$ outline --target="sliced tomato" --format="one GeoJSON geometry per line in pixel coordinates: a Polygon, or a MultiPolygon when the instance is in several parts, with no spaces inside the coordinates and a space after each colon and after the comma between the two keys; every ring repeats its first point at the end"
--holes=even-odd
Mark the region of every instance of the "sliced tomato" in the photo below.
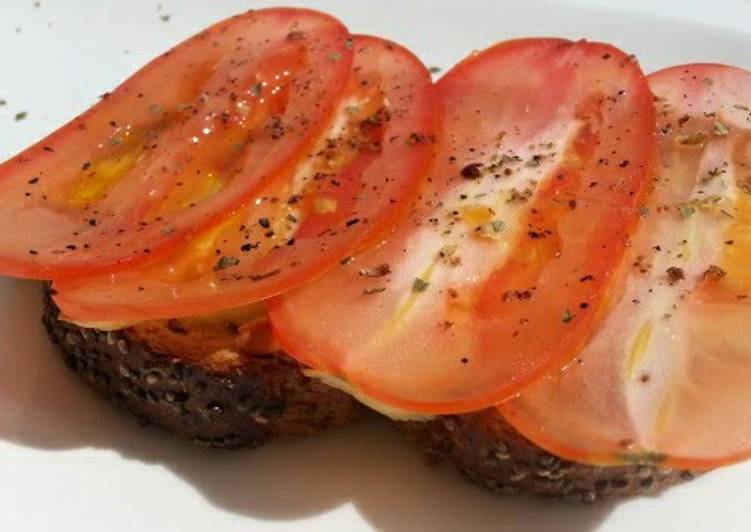
{"type": "Polygon", "coordinates": [[[438,124],[434,91],[429,72],[416,57],[400,46],[372,37],[353,38],[354,66],[348,88],[328,131],[291,175],[271,182],[248,206],[237,210],[166,258],[145,267],[92,277],[56,281],[56,301],[67,318],[79,321],[107,320],[122,321],[202,314],[264,299],[304,283],[353,252],[360,245],[392,226],[400,214],[410,205],[430,163],[438,124]]]}
{"type": "Polygon", "coordinates": [[[352,57],[346,28],[330,16],[304,9],[272,9],[249,12],[212,26],[151,62],[94,107],[42,141],[0,166],[0,227],[0,274],[46,279],[84,275],[126,267],[168,251],[198,229],[246,202],[277,174],[289,171],[321,132],[348,79],[352,57]]]}
{"type": "Polygon", "coordinates": [[[335,375],[377,401],[413,412],[446,413],[478,410],[510,397],[542,374],[569,361],[590,334],[606,301],[611,269],[620,263],[627,233],[638,217],[638,200],[652,170],[656,147],[652,97],[637,63],[615,48],[602,44],[546,39],[529,39],[503,43],[465,59],[437,83],[444,114],[444,133],[430,177],[414,210],[390,236],[314,282],[272,300],[269,307],[277,339],[290,354],[316,369],[335,375]]]}
{"type": "Polygon", "coordinates": [[[643,220],[633,237],[618,283],[623,288],[603,324],[571,366],[547,376],[499,409],[522,434],[556,455],[578,461],[606,464],[653,463],[668,467],[705,469],[751,457],[751,298],[751,72],[717,65],[679,66],[650,75],[648,79],[656,98],[662,165],[643,220]]]}

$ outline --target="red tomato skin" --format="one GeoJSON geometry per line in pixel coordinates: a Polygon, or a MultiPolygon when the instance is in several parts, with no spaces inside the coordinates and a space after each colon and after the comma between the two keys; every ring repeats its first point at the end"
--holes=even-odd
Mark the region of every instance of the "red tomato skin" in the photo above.
{"type": "Polygon", "coordinates": [[[389,232],[411,206],[433,158],[436,138],[440,137],[438,103],[429,71],[411,52],[392,42],[369,36],[354,36],[352,47],[355,56],[353,80],[370,75],[369,64],[374,64],[373,73],[382,75],[384,87],[380,89],[390,102],[392,117],[385,121],[381,152],[363,152],[337,176],[333,195],[339,206],[336,213],[309,215],[294,235],[294,245],[281,247],[253,262],[243,262],[236,268],[215,272],[186,283],[167,283],[143,279],[142,270],[128,270],[100,276],[62,280],[55,283],[56,301],[68,319],[91,322],[103,315],[114,321],[168,318],[205,314],[269,298],[306,283],[338,264],[343,259],[389,232]],[[279,271],[275,275],[251,282],[232,280],[231,275],[248,277],[249,273],[279,271]],[[371,199],[357,200],[366,191],[371,199]],[[209,290],[208,284],[219,286],[209,290]]]}
{"type": "MultiPolygon", "coordinates": [[[[61,164],[52,160],[58,157],[68,157],[70,169],[87,159],[86,147],[106,139],[112,129],[111,116],[117,114],[133,124],[149,120],[150,106],[143,104],[143,96],[156,93],[161,100],[184,96],[192,86],[185,72],[162,72],[175,62],[188,70],[201,67],[195,65],[204,58],[193,54],[206,54],[206,42],[211,38],[220,39],[238,25],[260,20],[264,23],[294,26],[300,21],[314,21],[321,28],[312,41],[325,41],[332,46],[325,53],[336,57],[335,66],[326,71],[333,74],[328,81],[328,89],[320,94],[318,118],[297,142],[297,148],[279,154],[278,160],[268,168],[269,176],[287,172],[295,165],[295,152],[301,152],[320,135],[336,102],[345,88],[352,59],[352,52],[348,45],[349,33],[339,21],[329,15],[314,10],[301,8],[271,8],[249,11],[217,23],[162,54],[135,73],[114,90],[101,96],[99,102],[64,126],[17,155],[0,165],[0,181],[7,186],[30,188],[25,184],[36,172],[29,167],[39,160],[45,168],[56,170],[61,164]],[[63,143],[68,149],[56,149],[63,143]]],[[[82,277],[126,269],[151,262],[177,248],[203,228],[212,225],[249,198],[264,184],[268,176],[261,176],[257,183],[238,194],[183,217],[185,221],[181,227],[154,226],[145,231],[137,226],[138,215],[131,215],[132,226],[126,231],[132,236],[123,251],[113,248],[112,241],[121,233],[113,229],[99,237],[99,246],[90,245],[77,235],[92,230],[88,213],[81,213],[82,221],[77,225],[71,221],[70,234],[45,243],[47,247],[60,248],[44,257],[27,235],[15,230],[5,234],[7,241],[0,252],[0,274],[21,278],[47,280],[82,277]],[[70,242],[78,246],[74,252],[64,247],[70,242]],[[24,251],[8,252],[14,246],[24,251]]],[[[27,223],[25,227],[43,240],[60,219],[54,217],[50,223],[27,223]]]]}
{"type": "MultiPolygon", "coordinates": [[[[621,269],[606,320],[580,354],[579,364],[544,376],[520,394],[497,406],[499,413],[523,436],[554,455],[572,461],[603,466],[643,463],[662,467],[706,471],[751,458],[748,431],[748,378],[751,368],[746,362],[749,345],[744,322],[748,309],[745,292],[739,295],[747,270],[742,263],[729,267],[714,253],[717,249],[738,250],[743,259],[748,256],[748,242],[725,235],[716,242],[706,238],[714,229],[701,219],[699,243],[680,264],[680,280],[666,281],[660,256],[683,256],[670,248],[670,238],[687,243],[684,226],[705,215],[690,202],[711,192],[702,188],[722,179],[722,166],[709,165],[710,173],[701,165],[712,143],[737,142],[726,161],[741,168],[749,166],[748,132],[751,122],[751,71],[720,64],[699,63],[669,67],[646,76],[655,95],[660,143],[660,164],[655,182],[645,204],[646,215],[633,235],[631,251],[621,269]],[[645,319],[637,308],[656,308],[674,281],[679,296],[657,314],[661,319],[645,319]],[[643,330],[648,330],[637,364],[631,357],[643,330]],[[643,406],[637,401],[650,392],[664,401],[643,406]],[[678,218],[667,231],[659,225],[678,218]],[[650,267],[636,266],[640,255],[650,267]],[[660,342],[659,347],[647,349],[648,342],[660,342]],[[645,277],[656,269],[659,278],[645,277]],[[628,320],[634,316],[639,329],[628,320]]],[[[732,203],[724,206],[720,220],[731,216],[739,226],[748,225],[749,208],[732,203]]]]}
{"type": "MultiPolygon", "coordinates": [[[[486,61],[488,54],[524,54],[538,46],[540,51],[534,60],[554,65],[545,78],[551,82],[536,104],[554,110],[560,96],[557,90],[566,90],[576,78],[576,69],[555,66],[558,52],[574,47],[591,53],[590,60],[617,61],[633,105],[633,119],[636,133],[629,133],[628,141],[635,145],[632,162],[617,160],[610,171],[612,188],[602,185],[608,192],[598,195],[600,189],[587,191],[587,183],[582,184],[578,198],[582,205],[589,202],[597,220],[610,218],[610,224],[587,223],[586,216],[578,215],[570,218],[591,233],[601,233],[589,240],[608,244],[585,264],[573,257],[568,260],[575,268],[565,272],[574,279],[573,272],[591,265],[596,273],[589,286],[595,286],[594,295],[574,300],[577,292],[572,289],[569,300],[558,300],[549,293],[548,304],[539,307],[538,314],[549,323],[555,323],[560,330],[559,343],[551,348],[539,347],[540,360],[529,358],[529,364],[524,363],[522,351],[503,355],[517,360],[517,368],[525,367],[520,374],[503,377],[501,383],[491,389],[483,383],[482,389],[467,390],[463,397],[439,398],[440,390],[426,388],[419,374],[412,373],[402,357],[405,349],[411,352],[422,349],[426,358],[443,367],[442,342],[434,339],[432,343],[415,332],[405,342],[414,342],[415,346],[393,345],[393,351],[380,358],[374,353],[367,354],[374,362],[366,368],[348,366],[357,355],[347,350],[361,345],[380,344],[376,339],[367,337],[369,327],[378,328],[379,324],[356,309],[363,292],[359,289],[357,271],[337,273],[318,281],[321,294],[308,285],[270,301],[269,307],[277,340],[290,354],[309,366],[344,379],[363,393],[388,405],[411,412],[430,414],[450,414],[474,411],[494,405],[514,395],[552,369],[564,365],[573,358],[602,316],[606,304],[610,269],[617,263],[625,248],[628,234],[638,218],[638,209],[655,165],[654,109],[651,103],[652,98],[640,69],[629,57],[611,46],[594,43],[574,43],[558,39],[522,39],[503,43],[489,50],[470,57],[455,67],[438,82],[440,96],[446,101],[447,85],[471,92],[477,88],[477,81],[471,70],[486,61]],[[344,316],[339,320],[326,315],[332,305],[324,300],[323,293],[333,300],[339,291],[351,291],[353,295],[340,304],[355,318],[344,316]],[[412,388],[407,392],[395,384],[385,391],[388,370],[400,367],[399,382],[412,381],[412,388]],[[309,313],[315,306],[319,325],[310,329],[303,325],[295,326],[300,319],[295,316],[309,313]],[[346,330],[347,346],[337,341],[337,334],[324,334],[335,322],[340,330],[346,330]],[[611,213],[608,205],[596,203],[602,195],[618,205],[611,213]],[[357,319],[360,324],[356,334],[352,333],[346,319],[357,319]],[[579,305],[584,305],[588,312],[579,311],[579,305]],[[565,310],[571,308],[571,315],[567,317],[565,310]],[[437,352],[428,357],[434,347],[437,352]]],[[[479,322],[485,320],[478,343],[479,349],[490,352],[507,347],[509,340],[498,336],[498,322],[505,318],[521,315],[513,311],[488,319],[491,307],[500,300],[499,290],[512,276],[508,273],[498,272],[499,286],[490,288],[485,297],[477,297],[468,310],[479,322]]],[[[579,181],[573,170],[566,170],[566,176],[543,193],[547,203],[564,202],[579,181]]],[[[462,374],[464,364],[471,364],[470,358],[460,359],[461,349],[446,349],[446,364],[455,359],[456,366],[441,374],[437,369],[430,382],[444,378],[448,381],[447,388],[453,385],[451,374],[462,374]]],[[[374,250],[371,255],[365,254],[360,264],[388,262],[410,246],[408,236],[394,236],[393,256],[374,250]]],[[[453,184],[450,170],[432,168],[431,188],[422,195],[432,199],[453,184]]],[[[542,112],[537,119],[532,116],[524,126],[525,133],[546,130],[550,116],[542,112]]],[[[586,134],[581,139],[583,153],[603,153],[607,146],[588,138],[586,134]]],[[[455,138],[457,143],[473,135],[452,131],[452,118],[446,118],[444,138],[455,138]]],[[[595,169],[598,157],[592,157],[584,175],[592,180],[600,172],[595,169]]],[[[468,157],[456,162],[456,172],[472,160],[468,157]]],[[[528,306],[531,302],[508,303],[508,308],[528,306]]],[[[442,153],[439,146],[439,160],[449,159],[450,150],[442,153]]],[[[383,284],[389,292],[395,284],[387,279],[383,284]]],[[[485,147],[481,140],[474,139],[480,152],[485,147]]],[[[391,308],[391,298],[377,306],[391,308]]],[[[509,128],[514,120],[509,120],[498,129],[509,128]]],[[[430,287],[426,290],[445,290],[446,286],[430,287]]],[[[527,335],[531,344],[543,341],[527,335]]],[[[626,155],[630,153],[627,148],[613,153],[626,155]]],[[[401,263],[391,264],[392,270],[400,270],[401,263]]],[[[447,316],[431,316],[438,323],[447,316]]],[[[520,115],[525,111],[521,109],[509,110],[520,115]]],[[[465,178],[474,178],[470,168],[465,178]]],[[[477,363],[481,369],[486,367],[480,359],[477,363]]],[[[414,319],[410,325],[422,327],[414,319]]],[[[579,111],[587,112],[586,104],[579,111]]],[[[524,270],[516,277],[523,278],[524,270]]],[[[482,90],[490,90],[480,83],[482,90]]],[[[379,301],[374,294],[372,301],[379,301]]],[[[440,220],[443,214],[434,216],[440,220]]],[[[451,342],[447,334],[446,343],[451,342]]],[[[424,219],[422,225],[429,225],[424,219]]]]}

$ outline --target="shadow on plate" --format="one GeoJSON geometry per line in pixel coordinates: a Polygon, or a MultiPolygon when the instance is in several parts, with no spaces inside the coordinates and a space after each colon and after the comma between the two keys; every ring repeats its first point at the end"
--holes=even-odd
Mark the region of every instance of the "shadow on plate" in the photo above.
{"type": "Polygon", "coordinates": [[[62,364],[42,328],[39,284],[1,279],[0,284],[0,438],[24,446],[52,451],[81,448],[113,449],[127,459],[166,466],[197,489],[211,504],[234,513],[269,520],[292,520],[323,513],[350,502],[375,529],[387,531],[486,530],[518,532],[548,530],[579,532],[595,530],[612,509],[612,505],[579,506],[546,502],[522,497],[499,497],[467,484],[450,467],[426,467],[418,449],[406,445],[402,436],[387,423],[375,418],[313,438],[276,442],[253,451],[219,451],[200,448],[156,428],[140,428],[134,418],[100,399],[62,364]]]}

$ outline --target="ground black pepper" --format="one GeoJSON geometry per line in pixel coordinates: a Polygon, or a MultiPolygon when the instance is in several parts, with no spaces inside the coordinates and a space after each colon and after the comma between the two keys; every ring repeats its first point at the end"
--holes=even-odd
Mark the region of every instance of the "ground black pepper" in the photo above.
{"type": "Polygon", "coordinates": [[[472,163],[465,166],[461,171],[461,176],[466,179],[478,179],[481,175],[481,171],[482,163],[472,163]]]}
{"type": "Polygon", "coordinates": [[[671,266],[666,271],[667,279],[669,284],[672,285],[684,279],[685,278],[685,274],[683,269],[679,267],[671,266]]]}
{"type": "Polygon", "coordinates": [[[282,269],[276,269],[260,274],[253,274],[248,277],[253,281],[260,281],[274,276],[280,273],[282,269]]]}
{"type": "Polygon", "coordinates": [[[706,271],[702,274],[702,278],[709,281],[718,281],[726,277],[727,275],[726,271],[719,267],[715,265],[710,265],[706,271]]]}
{"type": "Polygon", "coordinates": [[[372,278],[385,276],[391,273],[390,267],[387,263],[383,263],[374,267],[368,268],[363,268],[358,271],[359,275],[364,277],[368,277],[372,278]]]}

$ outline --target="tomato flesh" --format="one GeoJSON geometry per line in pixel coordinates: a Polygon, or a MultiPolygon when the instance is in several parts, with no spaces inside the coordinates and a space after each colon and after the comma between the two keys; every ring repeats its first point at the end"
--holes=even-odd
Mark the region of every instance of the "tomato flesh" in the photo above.
{"type": "Polygon", "coordinates": [[[347,44],[348,32],[338,21],[326,15],[305,9],[272,9],[249,12],[211,27],[154,60],[87,112],[27,150],[1,165],[0,222],[4,229],[0,242],[0,274],[51,280],[125,268],[168,252],[189,236],[244,203],[278,174],[287,172],[317,137],[346,86],[353,55],[347,44]]]}
{"type": "Polygon", "coordinates": [[[592,332],[606,302],[611,270],[621,261],[627,233],[638,218],[638,202],[653,166],[655,151],[653,98],[637,64],[609,45],[548,39],[509,41],[468,58],[449,72],[436,84],[444,112],[443,135],[430,176],[412,212],[390,235],[320,279],[272,300],[268,305],[278,342],[293,356],[316,369],[338,376],[379,402],[417,413],[446,413],[474,411],[505,400],[544,373],[569,361],[592,332]]]}
{"type": "Polygon", "coordinates": [[[656,98],[661,167],[638,230],[634,233],[617,282],[620,288],[611,311],[585,348],[564,371],[550,374],[515,398],[501,405],[499,410],[522,434],[554,454],[573,460],[599,464],[646,463],[678,468],[707,469],[751,457],[751,333],[747,325],[751,317],[751,277],[748,269],[751,247],[751,72],[718,65],[690,65],[671,68],[651,75],[648,79],[656,98]]]}
{"type": "Polygon", "coordinates": [[[430,162],[436,133],[435,98],[429,72],[411,53],[393,43],[370,37],[354,37],[351,45],[354,53],[353,71],[343,98],[326,133],[302,158],[294,172],[269,182],[249,204],[234,211],[165,258],[137,269],[55,282],[56,301],[68,319],[90,322],[102,316],[115,321],[178,317],[207,313],[264,299],[310,280],[392,225],[410,204],[430,162]]]}

